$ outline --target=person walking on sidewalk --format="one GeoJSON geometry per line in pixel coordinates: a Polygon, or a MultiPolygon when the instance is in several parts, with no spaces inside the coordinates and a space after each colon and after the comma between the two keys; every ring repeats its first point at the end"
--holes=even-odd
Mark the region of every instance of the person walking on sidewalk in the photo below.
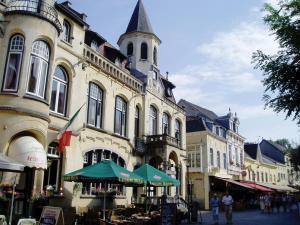
{"type": "Polygon", "coordinates": [[[217,198],[217,194],[213,194],[215,195],[211,198],[210,202],[212,210],[213,220],[215,225],[218,225],[219,223],[219,211],[220,201],[218,197],[217,198]]]}
{"type": "Polygon", "coordinates": [[[222,197],[222,203],[223,203],[225,208],[225,212],[227,223],[228,224],[232,224],[232,205],[234,201],[231,195],[227,192],[226,191],[226,195],[222,197]]]}

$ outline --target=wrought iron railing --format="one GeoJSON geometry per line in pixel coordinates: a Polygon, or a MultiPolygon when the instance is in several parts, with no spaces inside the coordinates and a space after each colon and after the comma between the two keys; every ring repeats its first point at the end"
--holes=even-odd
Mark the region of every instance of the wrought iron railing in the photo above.
{"type": "Polygon", "coordinates": [[[180,148],[182,147],[181,142],[178,138],[172,137],[166,134],[161,134],[163,135],[157,135],[147,136],[147,144],[157,144],[161,143],[163,144],[167,144],[180,148]]]}
{"type": "Polygon", "coordinates": [[[62,26],[59,20],[58,19],[58,14],[56,10],[53,5],[48,4],[46,1],[42,0],[12,0],[7,4],[7,8],[5,9],[5,13],[14,13],[19,12],[25,14],[29,14],[38,16],[43,18],[47,20],[53,24],[57,29],[60,33],[62,30],[62,26]]]}

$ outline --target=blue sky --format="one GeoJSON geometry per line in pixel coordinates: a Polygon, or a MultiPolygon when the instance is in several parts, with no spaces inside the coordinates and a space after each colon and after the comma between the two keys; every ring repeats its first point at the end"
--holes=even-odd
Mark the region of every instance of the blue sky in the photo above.
{"type": "MultiPolygon", "coordinates": [[[[285,120],[284,114],[277,115],[270,109],[265,110],[262,96],[264,89],[261,83],[263,73],[254,70],[251,61],[252,52],[258,49],[271,53],[276,53],[277,44],[262,21],[263,12],[260,10],[265,2],[274,2],[278,0],[211,0],[207,1],[201,0],[144,0],[144,4],[150,18],[154,30],[163,42],[160,48],[160,68],[162,73],[170,71],[170,80],[176,85],[175,94],[177,100],[182,98],[209,109],[220,115],[225,115],[230,107],[240,118],[240,132],[247,140],[253,142],[263,138],[270,139],[287,138],[300,144],[300,129],[293,120],[285,120]]],[[[81,12],[85,12],[88,16],[88,22],[93,30],[99,33],[115,46],[120,35],[125,31],[137,0],[72,0],[73,7],[81,12]]]]}

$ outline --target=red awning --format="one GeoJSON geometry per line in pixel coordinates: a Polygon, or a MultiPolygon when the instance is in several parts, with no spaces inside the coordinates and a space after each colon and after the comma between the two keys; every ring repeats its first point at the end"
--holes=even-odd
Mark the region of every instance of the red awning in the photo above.
{"type": "Polygon", "coordinates": [[[240,182],[247,186],[251,187],[260,191],[267,192],[273,192],[273,190],[269,188],[259,185],[253,182],[241,181],[240,182]]]}

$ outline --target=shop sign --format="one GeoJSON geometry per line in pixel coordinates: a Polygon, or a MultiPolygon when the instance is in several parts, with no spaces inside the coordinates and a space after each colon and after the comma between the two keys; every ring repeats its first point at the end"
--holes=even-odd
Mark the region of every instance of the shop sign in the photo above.
{"type": "Polygon", "coordinates": [[[64,225],[63,213],[62,208],[55,207],[51,207],[47,206],[45,208],[44,206],[40,219],[40,225],[64,225]]]}
{"type": "Polygon", "coordinates": [[[176,203],[164,203],[166,204],[162,204],[161,211],[161,225],[175,225],[176,223],[176,218],[177,208],[176,203]]]}

